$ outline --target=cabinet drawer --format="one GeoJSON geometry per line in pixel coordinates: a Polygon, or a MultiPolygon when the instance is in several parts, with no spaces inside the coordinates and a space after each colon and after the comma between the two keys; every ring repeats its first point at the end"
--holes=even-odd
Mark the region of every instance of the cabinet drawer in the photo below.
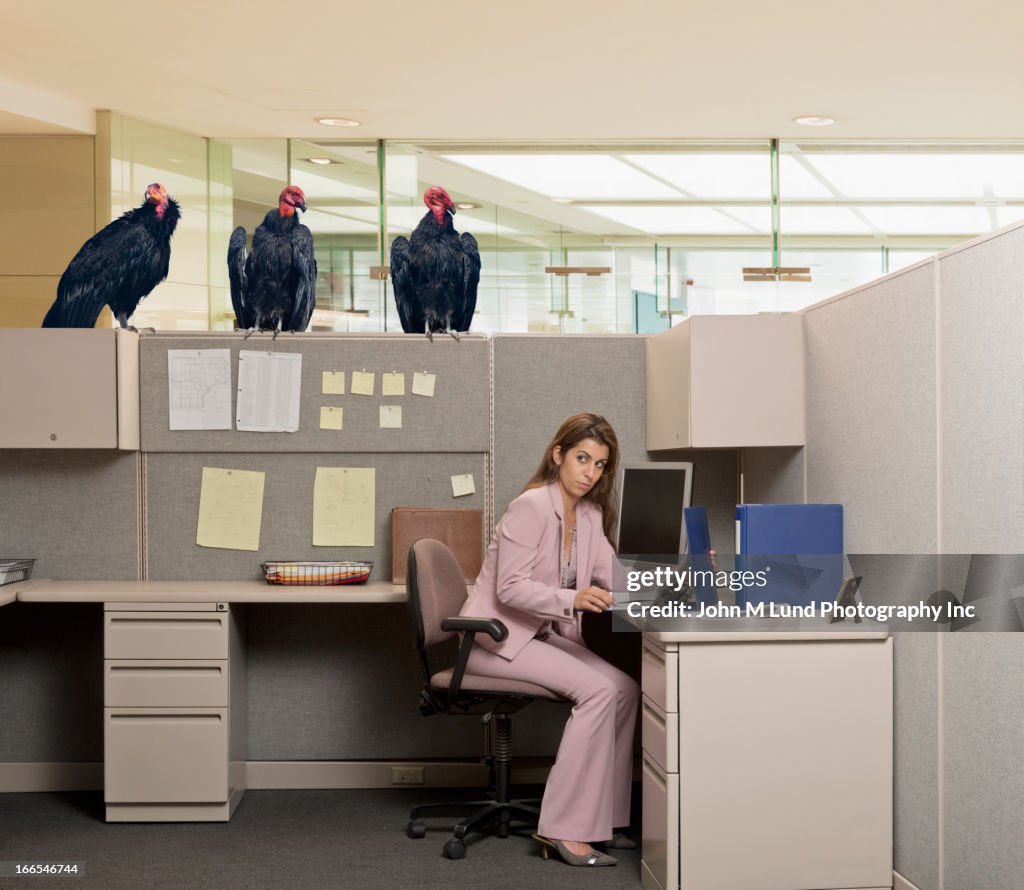
{"type": "Polygon", "coordinates": [[[228,613],[212,612],[109,612],[104,613],[105,629],[104,638],[105,658],[158,659],[226,659],[228,655],[228,613]]]}
{"type": "Polygon", "coordinates": [[[678,654],[674,651],[665,651],[645,639],[642,652],[642,689],[645,696],[666,714],[678,713],[678,654]]]}
{"type": "Polygon", "coordinates": [[[645,756],[643,763],[642,796],[642,822],[643,826],[642,859],[647,868],[661,886],[665,888],[679,888],[679,776],[675,774],[666,775],[645,756]]]}
{"type": "Polygon", "coordinates": [[[644,695],[642,702],[642,747],[645,755],[652,760],[666,773],[677,773],[679,769],[679,759],[678,731],[679,719],[678,714],[665,714],[644,695]]]}
{"type": "Polygon", "coordinates": [[[195,708],[167,709],[105,708],[105,799],[107,803],[177,803],[226,802],[228,798],[228,710],[195,708]]]}
{"type": "Polygon", "coordinates": [[[104,703],[108,707],[228,707],[227,660],[213,661],[149,660],[141,661],[114,659],[104,662],[104,703]]]}

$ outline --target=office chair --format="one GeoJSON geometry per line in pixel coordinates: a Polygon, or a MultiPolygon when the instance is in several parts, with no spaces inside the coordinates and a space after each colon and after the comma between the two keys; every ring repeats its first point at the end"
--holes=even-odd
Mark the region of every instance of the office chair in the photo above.
{"type": "Polygon", "coordinates": [[[508,837],[510,821],[524,822],[535,826],[539,816],[539,800],[510,800],[511,750],[511,715],[537,698],[564,701],[560,696],[542,687],[526,682],[486,677],[465,673],[467,661],[477,633],[486,633],[497,642],[507,638],[507,627],[499,620],[457,616],[468,595],[462,571],[451,551],[440,540],[420,539],[411,545],[408,555],[408,605],[424,679],[419,709],[426,716],[437,714],[481,716],[485,729],[485,756],[491,772],[494,797],[486,800],[421,805],[411,810],[406,834],[413,839],[426,836],[422,817],[443,816],[464,817],[455,825],[453,837],[444,844],[443,855],[450,859],[464,859],[466,834],[494,825],[498,837],[508,837]],[[453,638],[459,631],[464,634],[454,666],[435,672],[429,665],[427,649],[453,638]]]}

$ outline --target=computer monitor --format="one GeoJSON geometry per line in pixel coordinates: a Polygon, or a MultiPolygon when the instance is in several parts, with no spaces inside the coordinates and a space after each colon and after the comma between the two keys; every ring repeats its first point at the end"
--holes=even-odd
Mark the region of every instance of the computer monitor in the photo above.
{"type": "Polygon", "coordinates": [[[684,552],[685,538],[683,510],[690,505],[693,473],[693,464],[689,462],[640,462],[622,464],[617,481],[618,501],[618,515],[616,533],[617,550],[621,554],[679,554],[684,552]]]}

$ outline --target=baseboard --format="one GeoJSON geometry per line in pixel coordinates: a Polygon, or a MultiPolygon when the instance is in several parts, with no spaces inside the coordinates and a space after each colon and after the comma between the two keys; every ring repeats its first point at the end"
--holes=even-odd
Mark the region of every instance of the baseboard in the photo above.
{"type": "MultiPolygon", "coordinates": [[[[414,787],[434,788],[449,787],[487,787],[488,770],[479,762],[437,761],[252,761],[246,763],[245,787],[252,789],[340,789],[414,787]],[[422,783],[393,782],[392,768],[418,768],[423,770],[422,783]]],[[[103,763],[21,763],[0,763],[0,792],[54,792],[104,789],[103,763]]],[[[526,758],[522,766],[513,766],[512,781],[516,784],[544,784],[550,763],[535,763],[526,758]]]]}
{"type": "Polygon", "coordinates": [[[104,776],[104,764],[100,762],[74,762],[70,763],[52,762],[5,762],[0,764],[0,792],[41,792],[99,790],[103,788],[104,776]]]}
{"type": "Polygon", "coordinates": [[[921,890],[916,886],[897,872],[893,871],[893,890],[921,890]]]}

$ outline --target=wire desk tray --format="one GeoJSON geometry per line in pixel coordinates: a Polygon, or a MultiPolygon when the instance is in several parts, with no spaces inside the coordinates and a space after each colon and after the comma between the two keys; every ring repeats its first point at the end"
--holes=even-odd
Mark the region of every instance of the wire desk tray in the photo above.
{"type": "Polygon", "coordinates": [[[30,578],[34,564],[37,560],[32,558],[30,559],[0,559],[0,586],[27,580],[30,578]]]}
{"type": "Polygon", "coordinates": [[[372,562],[353,561],[329,562],[308,562],[269,561],[261,564],[265,579],[269,584],[292,585],[334,585],[361,584],[367,581],[373,566],[372,562]]]}

